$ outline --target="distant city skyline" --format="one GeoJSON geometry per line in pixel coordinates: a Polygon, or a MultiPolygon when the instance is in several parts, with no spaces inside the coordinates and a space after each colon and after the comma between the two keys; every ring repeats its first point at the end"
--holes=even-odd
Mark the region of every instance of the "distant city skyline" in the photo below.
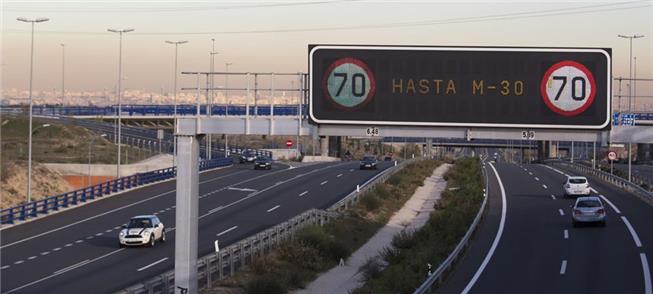
{"type": "MultiPolygon", "coordinates": [[[[117,81],[118,36],[105,31],[109,28],[134,28],[134,32],[125,34],[123,41],[123,88],[157,94],[163,88],[172,91],[174,47],[163,42],[167,40],[188,40],[189,44],[179,45],[179,71],[208,71],[212,37],[216,39],[215,71],[225,71],[225,63],[231,63],[230,72],[307,72],[307,44],[320,43],[345,44],[448,45],[578,47],[612,48],[613,76],[628,77],[628,40],[617,38],[617,34],[642,34],[647,37],[633,41],[633,55],[637,57],[637,77],[653,78],[653,1],[614,2],[610,1],[553,1],[545,3],[534,1],[505,2],[385,1],[364,1],[322,1],[164,2],[150,1],[128,2],[91,1],[83,2],[55,1],[3,1],[2,6],[2,77],[3,97],[8,89],[25,90],[28,83],[30,32],[28,24],[16,21],[17,17],[50,17],[50,21],[35,25],[35,43],[34,90],[39,91],[61,90],[61,44],[65,43],[66,91],[95,92],[114,88],[117,81]]],[[[637,89],[637,95],[653,95],[653,82],[640,82],[637,89]]],[[[194,87],[196,82],[194,77],[179,75],[179,87],[194,87]]],[[[244,86],[244,81],[233,79],[232,86],[244,86]]]]}

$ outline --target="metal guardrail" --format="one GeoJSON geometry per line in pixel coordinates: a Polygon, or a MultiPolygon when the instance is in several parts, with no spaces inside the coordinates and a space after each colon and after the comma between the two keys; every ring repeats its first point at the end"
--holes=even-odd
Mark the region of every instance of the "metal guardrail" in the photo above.
{"type": "Polygon", "coordinates": [[[547,163],[554,165],[558,165],[562,166],[569,167],[582,172],[596,177],[603,181],[613,185],[626,191],[631,193],[650,205],[653,206],[653,192],[648,191],[636,184],[620,177],[611,174],[603,171],[579,164],[559,161],[548,161],[547,163]]]}
{"type": "MultiPolygon", "coordinates": [[[[277,245],[286,240],[292,239],[298,230],[308,225],[323,225],[341,216],[341,211],[355,203],[361,194],[387,179],[406,165],[420,159],[412,159],[400,163],[388,169],[369,180],[348,195],[325,210],[311,209],[300,214],[286,221],[254,235],[221,249],[218,253],[211,253],[198,259],[198,283],[201,289],[209,287],[214,279],[220,279],[232,275],[239,269],[251,263],[257,257],[268,253],[277,245]]],[[[174,271],[169,271],[116,293],[125,294],[156,293],[174,293],[174,271]]]]}
{"type": "MultiPolygon", "coordinates": [[[[170,179],[176,177],[176,167],[166,168],[124,177],[108,181],[95,185],[38,200],[8,208],[0,211],[0,224],[13,224],[18,221],[24,221],[28,219],[43,215],[76,205],[125,190],[164,180],[170,179]]],[[[233,162],[231,158],[221,158],[212,160],[201,161],[199,167],[200,171],[225,166],[231,165],[233,162]]]]}
{"type": "Polygon", "coordinates": [[[426,279],[413,293],[414,294],[430,293],[434,287],[442,283],[445,273],[452,268],[456,261],[460,258],[466,247],[468,247],[471,237],[476,230],[486,208],[488,200],[488,175],[485,169],[485,164],[484,162],[482,170],[485,177],[484,199],[475,218],[465,234],[454,249],[442,263],[438,267],[434,272],[429,275],[426,279]]]}

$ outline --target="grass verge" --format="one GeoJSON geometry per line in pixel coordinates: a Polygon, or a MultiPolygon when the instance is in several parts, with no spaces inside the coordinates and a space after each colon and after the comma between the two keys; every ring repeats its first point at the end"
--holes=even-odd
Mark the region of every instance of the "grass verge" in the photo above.
{"type": "Polygon", "coordinates": [[[478,158],[458,160],[445,176],[448,182],[448,189],[442,194],[442,198],[438,203],[427,224],[417,232],[405,232],[396,236],[393,240],[393,245],[380,254],[388,267],[379,272],[378,267],[369,266],[362,269],[371,273],[364,276],[368,277],[364,286],[352,292],[354,293],[412,293],[424,280],[427,275],[427,263],[434,264],[433,270],[448,256],[464,235],[475,217],[482,202],[484,183],[478,158]]]}
{"type": "Polygon", "coordinates": [[[360,201],[346,212],[342,218],[333,221],[323,226],[308,226],[297,233],[294,239],[281,244],[268,255],[257,258],[251,266],[233,276],[217,282],[213,289],[203,291],[203,293],[283,293],[303,287],[320,273],[336,265],[341,258],[345,259],[372,237],[405,202],[412,196],[415,191],[440,163],[431,159],[410,164],[383,183],[362,195],[360,201]]]}

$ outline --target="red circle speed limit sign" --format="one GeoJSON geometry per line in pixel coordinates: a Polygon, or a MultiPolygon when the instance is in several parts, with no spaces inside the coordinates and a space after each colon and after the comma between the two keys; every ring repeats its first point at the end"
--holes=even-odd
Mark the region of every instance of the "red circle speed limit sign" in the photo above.
{"type": "Polygon", "coordinates": [[[375,93],[376,88],[376,84],[374,75],[368,66],[362,61],[355,58],[348,57],[336,60],[327,68],[322,82],[325,95],[336,107],[346,110],[353,110],[361,107],[370,102],[375,93]]]}
{"type": "Polygon", "coordinates": [[[565,60],[552,65],[545,73],[542,79],[540,88],[543,101],[553,112],[566,116],[574,116],[582,113],[592,104],[596,95],[596,82],[591,72],[583,64],[573,61],[565,60]]]}
{"type": "Polygon", "coordinates": [[[613,161],[617,159],[617,155],[616,152],[612,151],[611,150],[608,154],[608,159],[611,161],[613,161]]]}

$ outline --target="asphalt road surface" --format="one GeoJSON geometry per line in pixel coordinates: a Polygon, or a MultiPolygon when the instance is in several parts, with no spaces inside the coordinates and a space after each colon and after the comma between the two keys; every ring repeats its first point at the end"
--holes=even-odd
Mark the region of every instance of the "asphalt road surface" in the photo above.
{"type": "MultiPolygon", "coordinates": [[[[117,291],[173,268],[174,260],[175,181],[169,181],[131,191],[27,223],[0,231],[1,260],[0,267],[1,293],[108,293],[117,291]],[[168,230],[166,243],[158,243],[154,248],[119,248],[117,235],[121,227],[134,215],[157,214],[168,230]]],[[[241,165],[203,173],[200,177],[200,190],[199,255],[203,256],[214,250],[213,243],[217,238],[222,246],[227,246],[255,233],[282,222],[311,208],[327,208],[354,190],[357,184],[361,184],[392,165],[382,161],[378,170],[358,170],[358,162],[333,162],[294,168],[275,164],[271,171],[253,170],[251,165],[241,165]]]]}
{"type": "Polygon", "coordinates": [[[591,177],[589,179],[593,194],[601,195],[608,215],[606,227],[595,226],[571,227],[571,206],[575,200],[563,198],[562,183],[567,175],[581,175],[571,170],[553,169],[544,165],[520,165],[505,163],[498,163],[489,168],[489,205],[484,218],[466,254],[439,290],[439,293],[636,293],[651,294],[651,280],[650,261],[653,256],[653,231],[650,226],[653,219],[653,208],[631,195],[591,177]]]}

